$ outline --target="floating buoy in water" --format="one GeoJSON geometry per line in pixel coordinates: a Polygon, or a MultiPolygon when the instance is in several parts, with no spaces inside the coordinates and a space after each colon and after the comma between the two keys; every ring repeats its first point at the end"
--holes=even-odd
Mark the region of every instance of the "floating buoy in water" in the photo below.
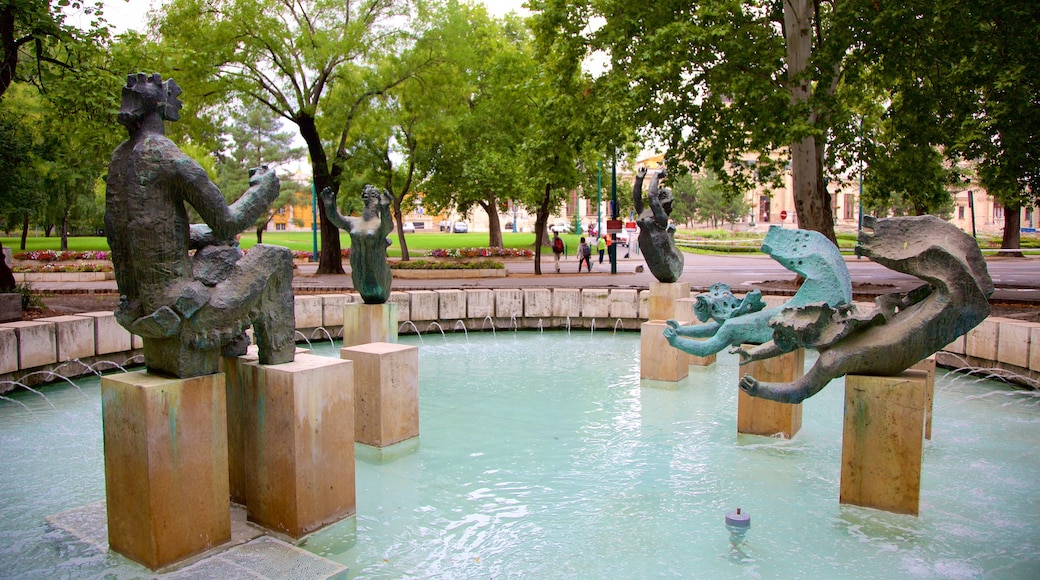
{"type": "Polygon", "coordinates": [[[726,514],[725,518],[725,522],[727,526],[741,527],[742,528],[750,527],[750,515],[742,512],[741,508],[738,507],[737,509],[726,514]]]}

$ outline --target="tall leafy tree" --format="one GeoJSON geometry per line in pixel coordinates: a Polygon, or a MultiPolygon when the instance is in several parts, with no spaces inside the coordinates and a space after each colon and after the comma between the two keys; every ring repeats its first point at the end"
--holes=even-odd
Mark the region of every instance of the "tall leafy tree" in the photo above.
{"type": "Polygon", "coordinates": [[[890,194],[909,200],[914,212],[941,213],[945,201],[939,193],[956,174],[953,169],[965,166],[975,169],[978,182],[1006,208],[1003,248],[1018,248],[1020,208],[1040,202],[1040,90],[1040,59],[1033,41],[1040,26],[1040,7],[1035,2],[984,0],[967,5],[949,0],[915,0],[897,3],[882,3],[861,7],[851,25],[863,31],[859,36],[873,63],[867,71],[867,80],[879,89],[876,101],[884,103],[877,117],[876,129],[865,131],[868,189],[876,201],[890,194]]]}
{"type": "MultiPolygon", "coordinates": [[[[293,145],[294,134],[282,130],[281,118],[268,108],[255,103],[244,103],[231,110],[228,128],[229,148],[218,167],[218,185],[225,195],[239,195],[248,188],[249,170],[264,165],[274,169],[302,156],[304,150],[293,145]]],[[[263,232],[277,212],[289,205],[301,201],[297,183],[282,179],[279,196],[257,220],[255,229],[258,242],[262,242],[263,232]]]]}
{"type": "Polygon", "coordinates": [[[712,228],[717,228],[720,224],[731,223],[748,214],[750,207],[742,195],[734,195],[713,172],[709,171],[703,175],[695,176],[689,173],[672,180],[673,195],[678,203],[673,205],[673,217],[681,222],[687,218],[692,218],[703,223],[710,223],[712,228]]]}
{"type": "Polygon", "coordinates": [[[544,0],[531,3],[548,18],[576,21],[572,26],[557,28],[557,34],[576,37],[585,48],[577,57],[599,55],[609,62],[609,70],[597,81],[632,111],[635,123],[668,147],[670,164],[689,163],[694,170],[711,169],[734,188],[744,190],[756,182],[776,182],[789,163],[799,226],[834,238],[832,209],[826,185],[833,125],[845,123],[849,115],[845,85],[846,76],[862,68],[851,29],[838,24],[848,2],[825,3],[802,0],[703,1],[669,0],[647,4],[635,10],[620,0],[544,0]],[[758,153],[758,161],[752,168],[740,161],[747,152],[758,153]]]}
{"type": "Polygon", "coordinates": [[[44,69],[47,65],[73,70],[80,67],[76,52],[69,50],[68,44],[100,44],[109,34],[103,15],[103,4],[101,0],[2,0],[0,4],[0,98],[17,81],[30,82],[39,85],[43,83],[44,69]],[[78,11],[90,19],[84,29],[67,23],[66,10],[78,11]]]}
{"type": "Polygon", "coordinates": [[[514,17],[503,20],[491,19],[482,7],[448,2],[437,25],[426,37],[450,51],[446,53],[437,98],[415,93],[410,97],[437,103],[440,117],[436,125],[424,128],[427,145],[418,153],[420,171],[423,178],[424,204],[435,210],[451,208],[466,214],[478,208],[488,216],[490,247],[503,247],[502,226],[499,218],[501,206],[511,199],[520,206],[528,204],[535,189],[530,168],[523,161],[524,145],[535,131],[531,86],[536,70],[531,35],[520,20],[514,17]]]}
{"type": "MultiPolygon", "coordinates": [[[[377,66],[386,54],[396,51],[407,38],[402,27],[411,12],[412,2],[405,0],[171,0],[161,15],[158,29],[168,50],[165,56],[170,64],[178,63],[186,95],[208,106],[231,93],[261,103],[296,125],[309,153],[315,187],[320,190],[328,186],[337,191],[354,142],[354,122],[371,100],[410,77],[413,71],[404,71],[398,76],[383,75],[377,66]],[[336,104],[343,108],[342,121],[328,134],[320,132],[319,119],[330,112],[328,95],[334,89],[343,91],[336,104]]],[[[320,204],[321,250],[318,273],[343,273],[339,232],[326,218],[320,204]]]]}
{"type": "Polygon", "coordinates": [[[592,191],[598,163],[605,157],[631,154],[634,140],[631,121],[625,100],[617,90],[607,90],[596,84],[590,72],[583,66],[588,49],[581,41],[588,15],[578,3],[534,0],[529,5],[537,12],[528,21],[535,35],[535,56],[539,65],[530,83],[528,99],[532,104],[534,129],[524,143],[524,160],[538,186],[527,202],[536,209],[536,240],[535,272],[539,274],[541,248],[548,243],[547,224],[549,215],[581,184],[592,191]]]}

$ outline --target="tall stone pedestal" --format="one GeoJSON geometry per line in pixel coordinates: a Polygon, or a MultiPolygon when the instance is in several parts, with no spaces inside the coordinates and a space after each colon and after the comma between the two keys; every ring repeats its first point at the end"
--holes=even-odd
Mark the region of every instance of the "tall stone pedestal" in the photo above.
{"type": "MultiPolygon", "coordinates": [[[[749,395],[742,390],[738,390],[737,433],[768,436],[782,435],[787,438],[793,437],[800,429],[802,422],[802,403],[794,404],[782,403],[749,395]]],[[[804,349],[799,349],[776,357],[739,365],[738,376],[749,375],[763,382],[790,382],[804,375],[804,349]]],[[[743,348],[747,350],[757,345],[744,344],[743,348]]]]}
{"type": "Polygon", "coordinates": [[[109,543],[113,550],[154,570],[164,567],[224,543],[230,540],[230,519],[224,374],[215,374],[186,379],[168,378],[142,371],[102,377],[106,493],[109,543]]]}
{"type": "Polygon", "coordinates": [[[663,336],[663,332],[667,325],[663,320],[651,320],[641,324],[640,377],[646,379],[675,382],[685,379],[689,375],[690,355],[685,352],[671,346],[663,336]]]}
{"type": "Polygon", "coordinates": [[[244,367],[248,363],[258,361],[258,352],[256,346],[250,346],[248,354],[238,357],[221,359],[221,368],[225,376],[225,385],[227,416],[229,487],[230,501],[240,505],[246,505],[246,475],[245,430],[247,392],[252,383],[251,372],[244,367]]]}
{"type": "Polygon", "coordinates": [[[927,376],[923,371],[908,371],[894,377],[879,377],[856,375],[846,375],[845,407],[841,467],[840,502],[900,513],[917,515],[919,508],[920,481],[923,439],[922,434],[927,376]]]}
{"type": "Polygon", "coordinates": [[[936,360],[934,354],[928,358],[921,361],[911,367],[907,370],[923,371],[927,374],[925,393],[924,439],[931,440],[933,410],[934,404],[934,386],[936,371],[936,360]]]}
{"type": "Polygon", "coordinates": [[[676,303],[678,300],[690,298],[690,286],[688,282],[663,283],[655,280],[650,283],[649,308],[649,321],[663,321],[671,319],[686,319],[686,313],[680,314],[676,303]]]}
{"type": "Polygon", "coordinates": [[[355,398],[355,439],[359,443],[379,448],[385,447],[419,436],[418,369],[418,348],[413,346],[377,342],[343,348],[340,352],[341,358],[352,361],[354,366],[355,398]]]}
{"type": "Polygon", "coordinates": [[[396,343],[398,335],[397,304],[392,302],[387,302],[382,304],[348,303],[344,305],[343,330],[343,346],[349,346],[379,342],[396,343]]]}
{"type": "Polygon", "coordinates": [[[245,466],[247,518],[254,523],[297,539],[326,525],[356,513],[354,456],[353,377],[351,362],[299,353],[294,362],[268,366],[253,362],[245,363],[243,368],[252,384],[245,389],[245,466]]]}

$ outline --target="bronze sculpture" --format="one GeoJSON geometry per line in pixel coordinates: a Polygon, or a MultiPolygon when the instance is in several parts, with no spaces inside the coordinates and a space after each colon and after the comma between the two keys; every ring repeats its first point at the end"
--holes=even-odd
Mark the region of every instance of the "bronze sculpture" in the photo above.
{"type": "MultiPolygon", "coordinates": [[[[790,383],[764,383],[746,375],[740,380],[740,388],[751,395],[787,403],[797,403],[817,393],[833,379],[848,374],[895,375],[936,352],[983,321],[990,312],[988,298],[995,290],[976,240],[951,224],[933,215],[880,219],[865,216],[856,252],[891,269],[916,276],[928,283],[906,293],[894,293],[878,297],[874,311],[859,317],[849,308],[832,309],[821,303],[785,310],[769,322],[775,342],[787,348],[807,347],[819,350],[819,359],[804,376],[790,383]]],[[[741,353],[745,361],[759,358],[750,353],[741,353]]]]}
{"type": "Polygon", "coordinates": [[[638,243],[650,270],[657,280],[666,283],[676,282],[682,274],[684,266],[684,258],[681,251],[676,248],[674,241],[675,227],[669,223],[669,216],[673,199],[671,192],[668,188],[660,187],[660,180],[666,176],[666,170],[662,169],[653,175],[647,198],[649,208],[644,209],[642,190],[642,183],[648,171],[644,166],[637,170],[633,191],[634,209],[637,215],[636,221],[639,227],[638,243]]]}
{"type": "Polygon", "coordinates": [[[393,198],[386,192],[381,192],[373,185],[365,185],[362,194],[364,208],[361,217],[344,216],[339,213],[336,203],[336,195],[331,188],[325,187],[320,194],[328,218],[335,226],[348,232],[351,238],[350,262],[353,287],[359,292],[365,304],[384,304],[389,297],[392,280],[392,273],[388,263],[386,250],[390,243],[386,236],[393,230],[393,223],[389,209],[393,198]]]}
{"type": "Polygon", "coordinates": [[[760,344],[752,350],[756,358],[768,358],[793,350],[793,346],[773,341],[774,330],[769,326],[770,320],[786,308],[795,308],[814,303],[823,303],[835,308],[852,303],[852,292],[850,275],[838,248],[818,232],[772,226],[763,241],[762,250],[780,264],[804,277],[805,281],[793,297],[780,307],[765,309],[759,291],[752,291],[740,302],[730,293],[727,285],[713,285],[711,294],[697,296],[695,313],[704,324],[681,326],[674,320],[667,321],[669,328],[664,329],[664,336],[672,346],[696,356],[710,356],[729,346],[737,346],[746,343],[760,344]],[[706,340],[694,340],[690,338],[706,338],[706,340]]]}
{"type": "Polygon", "coordinates": [[[278,177],[264,166],[250,172],[249,189],[230,207],[200,165],[181,151],[164,133],[164,120],[179,120],[180,89],[173,80],[162,81],[161,75],[129,75],[117,121],[126,127],[130,136],[112,154],[107,181],[105,225],[120,295],[116,317],[120,324],[143,339],[145,362],[149,370],[183,378],[216,373],[219,357],[243,354],[248,343],[245,332],[252,324],[262,364],[291,362],[296,351],[291,252],[286,248],[259,244],[244,255],[234,238],[252,224],[279,193],[278,177]],[[193,207],[207,224],[189,225],[186,203],[193,207]]]}

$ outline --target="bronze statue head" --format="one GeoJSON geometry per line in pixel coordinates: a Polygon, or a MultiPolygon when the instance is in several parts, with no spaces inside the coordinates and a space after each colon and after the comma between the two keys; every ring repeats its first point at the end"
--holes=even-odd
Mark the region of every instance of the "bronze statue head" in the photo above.
{"type": "Polygon", "coordinates": [[[164,120],[175,121],[179,119],[179,112],[182,104],[178,97],[182,91],[173,79],[163,81],[160,74],[156,73],[150,76],[143,73],[139,73],[135,75],[128,75],[127,83],[122,92],[122,101],[118,119],[119,123],[129,128],[138,124],[150,114],[156,113],[164,120]]]}

